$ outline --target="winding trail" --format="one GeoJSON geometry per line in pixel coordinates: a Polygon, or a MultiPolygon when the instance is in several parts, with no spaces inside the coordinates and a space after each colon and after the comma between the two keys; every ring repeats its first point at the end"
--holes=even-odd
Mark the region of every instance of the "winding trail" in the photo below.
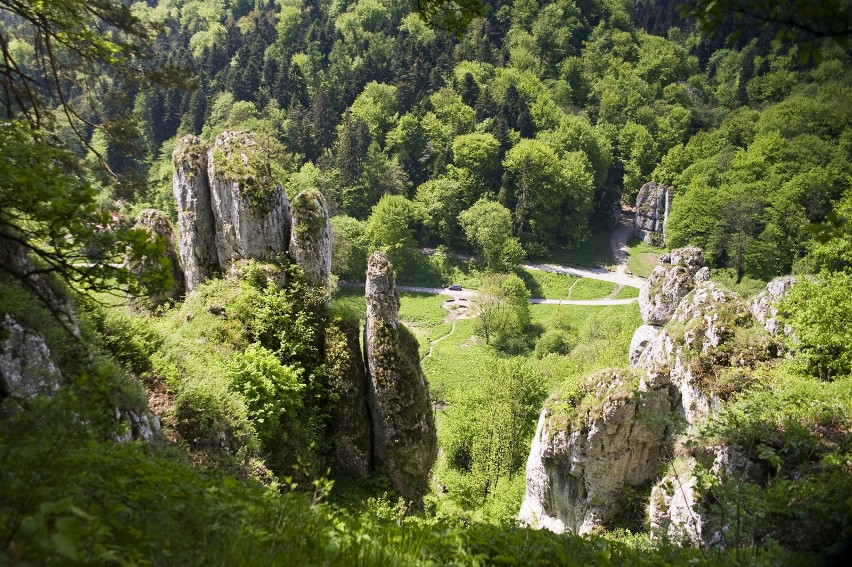
{"type": "Polygon", "coordinates": [[[452,335],[455,332],[457,323],[459,319],[458,318],[453,320],[451,329],[449,332],[435,340],[430,342],[429,352],[419,360],[423,362],[432,355],[435,345],[452,335]]]}
{"type": "MultiPolygon", "coordinates": [[[[527,263],[520,266],[526,269],[543,271],[611,282],[617,286],[607,298],[583,300],[530,298],[530,304],[575,305],[586,306],[626,305],[636,302],[638,298],[615,299],[614,296],[625,286],[639,288],[645,280],[629,273],[626,264],[628,254],[627,243],[632,233],[634,213],[630,210],[623,210],[618,224],[610,238],[610,244],[615,262],[615,271],[602,268],[577,268],[553,264],[527,263]]],[[[437,295],[443,295],[458,299],[472,300],[479,292],[469,289],[455,291],[444,288],[417,286],[400,286],[396,288],[405,291],[437,295]]],[[[363,287],[364,283],[340,283],[346,287],[363,287]]],[[[451,332],[435,341],[441,340],[453,332],[451,332]]],[[[456,328],[453,321],[453,330],[456,328]]]]}
{"type": "Polygon", "coordinates": [[[630,209],[622,212],[619,222],[610,238],[610,247],[612,251],[615,264],[615,270],[611,271],[604,268],[575,268],[561,265],[532,263],[522,264],[523,268],[569,275],[577,277],[596,279],[611,282],[621,286],[640,288],[645,279],[633,275],[628,272],[626,263],[628,254],[627,243],[632,233],[634,213],[630,209]]]}

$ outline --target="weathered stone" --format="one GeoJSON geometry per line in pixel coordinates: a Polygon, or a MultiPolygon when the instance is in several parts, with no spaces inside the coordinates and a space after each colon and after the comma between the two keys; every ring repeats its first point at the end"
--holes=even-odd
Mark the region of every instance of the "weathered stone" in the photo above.
{"type": "Polygon", "coordinates": [[[637,195],[634,225],[634,234],[648,244],[662,246],[665,241],[665,229],[673,191],[668,187],[651,182],[647,182],[641,187],[637,195]]]}
{"type": "Polygon", "coordinates": [[[634,385],[637,376],[629,371],[609,370],[596,374],[587,380],[585,387],[587,394],[576,411],[584,412],[565,424],[550,418],[547,406],[542,412],[527,464],[526,492],[519,516],[521,522],[530,526],[549,529],[557,533],[568,531],[581,534],[587,533],[611,520],[626,507],[625,486],[639,487],[655,477],[665,438],[664,418],[672,410],[667,393],[662,391],[639,392],[634,385]]]}
{"type": "Polygon", "coordinates": [[[367,377],[360,346],[358,322],[336,321],[326,329],[325,351],[326,355],[325,364],[327,376],[337,395],[337,401],[332,411],[330,427],[334,458],[337,470],[352,477],[362,477],[369,473],[372,467],[372,427],[366,395],[367,389],[367,377]]]}
{"type": "Polygon", "coordinates": [[[793,277],[787,276],[774,279],[767,284],[766,289],[761,292],[749,302],[749,307],[753,315],[764,327],[770,334],[776,335],[781,331],[785,336],[789,336],[792,332],[792,328],[787,324],[782,330],[777,319],[778,313],[776,303],[784,299],[798,280],[793,277]]]}
{"type": "Polygon", "coordinates": [[[331,270],[331,228],[327,206],[323,196],[317,189],[310,189],[301,192],[293,200],[290,207],[292,219],[292,226],[289,250],[291,258],[301,267],[304,272],[307,283],[319,287],[328,287],[331,270]]]}
{"type": "Polygon", "coordinates": [[[417,502],[427,492],[429,472],[437,457],[437,441],[428,387],[419,363],[417,340],[398,321],[399,298],[396,291],[394,270],[383,252],[375,252],[368,261],[366,286],[366,323],[364,331],[364,343],[365,357],[369,378],[367,399],[373,423],[374,439],[374,455],[387,469],[392,486],[405,498],[417,502]]]}
{"type": "Polygon", "coordinates": [[[700,249],[693,247],[672,250],[670,253],[663,255],[651,275],[640,288],[639,302],[640,312],[644,322],[650,325],[663,325],[671,318],[681,299],[689,293],[695,286],[695,276],[703,264],[703,255],[700,249]]]}
{"type": "Polygon", "coordinates": [[[42,335],[24,327],[7,313],[0,322],[0,397],[29,398],[38,395],[50,395],[59,388],[61,373],[51,359],[50,352],[42,335]]]}
{"type": "Polygon", "coordinates": [[[691,545],[697,547],[703,543],[702,531],[703,519],[698,500],[697,487],[698,481],[693,472],[695,461],[691,458],[682,472],[669,471],[652,489],[649,506],[649,524],[652,538],[662,540],[677,545],[691,545]]]}
{"type": "Polygon", "coordinates": [[[161,426],[159,418],[154,414],[147,410],[140,412],[129,409],[123,409],[115,408],[114,417],[122,432],[115,435],[115,442],[129,442],[135,440],[141,440],[147,442],[151,442],[161,431],[161,426]]]}
{"type": "Polygon", "coordinates": [[[241,259],[254,259],[268,261],[282,260],[289,246],[291,221],[288,198],[283,188],[272,177],[268,155],[250,133],[226,131],[218,136],[208,154],[208,167],[213,215],[215,220],[215,247],[220,267],[225,268],[233,261],[241,259]]]}
{"type": "MultiPolygon", "coordinates": [[[[186,291],[185,277],[175,247],[173,231],[166,215],[158,210],[146,209],[139,213],[136,220],[137,228],[142,228],[148,231],[150,239],[161,238],[165,245],[165,257],[169,260],[172,283],[148,299],[154,303],[158,304],[181,297],[186,291]]],[[[129,266],[130,272],[139,275],[150,269],[159,269],[159,258],[146,258],[135,265],[129,266]]]]}
{"type": "Polygon", "coordinates": [[[672,323],[662,332],[652,339],[636,363],[636,367],[643,370],[651,389],[670,383],[673,387],[674,405],[689,424],[695,423],[711,414],[721,403],[721,395],[737,388],[736,383],[719,384],[719,376],[725,368],[752,367],[756,362],[770,357],[770,343],[764,331],[752,333],[747,340],[737,340],[737,334],[753,326],[754,321],[747,307],[740,297],[710,281],[701,283],[680,302],[672,318],[672,323]]]}
{"type": "Polygon", "coordinates": [[[660,331],[660,327],[649,325],[642,325],[636,329],[632,338],[629,349],[629,362],[631,367],[635,367],[639,360],[642,354],[646,349],[648,345],[656,336],[660,331]]]}
{"type": "Polygon", "coordinates": [[[186,290],[191,291],[218,272],[219,267],[214,238],[214,221],[208,177],[208,166],[207,149],[196,136],[185,136],[178,143],[173,153],[173,193],[177,202],[178,218],[178,239],[181,260],[185,276],[186,290]]]}

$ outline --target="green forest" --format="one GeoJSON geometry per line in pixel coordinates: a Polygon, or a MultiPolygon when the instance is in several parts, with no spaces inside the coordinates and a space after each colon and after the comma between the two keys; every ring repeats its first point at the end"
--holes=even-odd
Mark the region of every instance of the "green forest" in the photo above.
{"type": "Polygon", "coordinates": [[[852,11],[846,0],[641,0],[0,0],[0,564],[440,565],[840,565],[852,554],[852,11]]]}

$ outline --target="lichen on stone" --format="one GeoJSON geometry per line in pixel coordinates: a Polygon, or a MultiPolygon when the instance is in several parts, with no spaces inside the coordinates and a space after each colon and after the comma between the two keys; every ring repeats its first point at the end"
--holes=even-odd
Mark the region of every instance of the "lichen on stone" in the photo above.
{"type": "Polygon", "coordinates": [[[280,187],[273,177],[268,153],[255,139],[253,135],[247,132],[234,132],[230,131],[218,135],[210,153],[210,160],[213,165],[213,171],[216,176],[220,176],[225,180],[239,184],[240,192],[256,209],[267,210],[273,206],[280,187]]]}

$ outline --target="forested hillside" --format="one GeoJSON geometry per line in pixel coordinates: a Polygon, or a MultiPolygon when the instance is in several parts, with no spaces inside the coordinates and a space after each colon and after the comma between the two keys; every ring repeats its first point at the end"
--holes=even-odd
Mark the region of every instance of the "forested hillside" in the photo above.
{"type": "Polygon", "coordinates": [[[803,564],[842,562],[852,543],[852,33],[847,3],[726,1],[620,0],[144,0],[0,1],[0,559],[11,564],[125,563],[320,564],[803,564]]]}

